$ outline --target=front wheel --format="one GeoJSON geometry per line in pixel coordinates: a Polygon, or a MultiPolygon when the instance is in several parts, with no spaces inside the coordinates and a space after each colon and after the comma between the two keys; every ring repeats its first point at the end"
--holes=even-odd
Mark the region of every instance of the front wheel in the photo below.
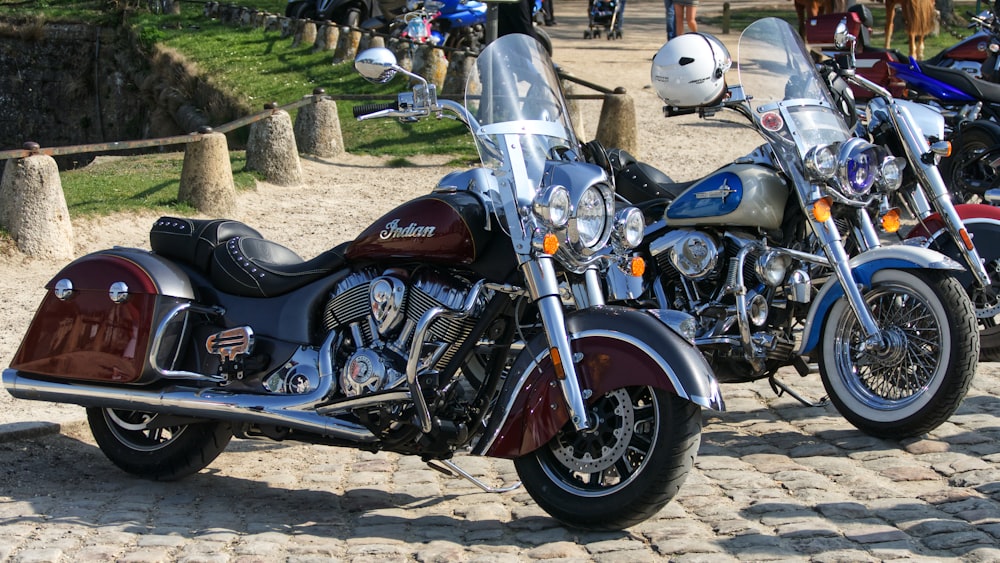
{"type": "Polygon", "coordinates": [[[1000,128],[983,126],[970,129],[962,132],[956,142],[952,156],[942,160],[940,167],[942,176],[955,198],[963,202],[974,202],[982,200],[986,190],[996,186],[998,179],[998,173],[980,157],[983,153],[1000,145],[1000,128]]]}
{"type": "Polygon", "coordinates": [[[580,433],[571,425],[567,425],[547,444],[526,456],[514,460],[514,465],[526,489],[537,504],[555,518],[570,526],[595,530],[620,530],[641,522],[657,512],[677,494],[691,468],[699,446],[701,428],[700,407],[669,392],[649,387],[629,387],[609,392],[590,405],[591,428],[580,433]]]}
{"type": "Polygon", "coordinates": [[[88,422],[95,440],[102,451],[116,466],[129,473],[144,478],[163,481],[176,480],[201,470],[214,460],[227,446],[233,435],[229,424],[218,422],[209,422],[186,424],[165,421],[163,415],[127,410],[103,408],[87,408],[88,422]]]}
{"type": "Polygon", "coordinates": [[[923,434],[939,426],[957,410],[969,387],[977,366],[980,342],[975,316],[969,299],[959,282],[945,272],[887,269],[875,273],[871,288],[863,295],[883,335],[883,345],[866,344],[864,332],[844,297],[831,308],[823,328],[820,370],[824,385],[838,411],[857,428],[873,436],[898,439],[923,434]]]}

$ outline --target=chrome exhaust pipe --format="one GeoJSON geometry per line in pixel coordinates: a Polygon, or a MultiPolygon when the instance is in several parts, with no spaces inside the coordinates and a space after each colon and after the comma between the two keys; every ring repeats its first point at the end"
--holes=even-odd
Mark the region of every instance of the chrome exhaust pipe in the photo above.
{"type": "Polygon", "coordinates": [[[180,416],[281,426],[326,436],[359,442],[372,442],[377,439],[366,427],[319,414],[308,407],[327,394],[332,384],[332,376],[321,377],[319,386],[311,392],[303,395],[283,395],[279,396],[236,394],[214,389],[200,389],[173,387],[153,391],[124,387],[109,387],[79,382],[56,382],[38,379],[13,369],[5,369],[2,375],[3,385],[14,398],[76,404],[88,407],[99,407],[153,412],[180,416]]]}

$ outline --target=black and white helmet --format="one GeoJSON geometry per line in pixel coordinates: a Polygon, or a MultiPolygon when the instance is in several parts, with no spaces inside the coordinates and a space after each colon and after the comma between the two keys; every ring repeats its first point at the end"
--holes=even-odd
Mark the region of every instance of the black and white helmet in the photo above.
{"type": "Polygon", "coordinates": [[[665,43],[654,57],[651,72],[651,81],[660,98],[668,105],[679,108],[687,108],[713,105],[720,101],[726,90],[725,74],[731,66],[732,62],[729,52],[721,42],[711,35],[702,33],[688,33],[679,36],[665,43]]]}

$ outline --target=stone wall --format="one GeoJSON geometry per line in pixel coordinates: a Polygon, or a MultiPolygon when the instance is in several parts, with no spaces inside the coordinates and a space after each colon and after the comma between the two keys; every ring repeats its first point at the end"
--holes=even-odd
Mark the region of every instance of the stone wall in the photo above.
{"type": "MultiPolygon", "coordinates": [[[[190,133],[202,125],[217,125],[246,114],[248,109],[227,98],[203,79],[191,74],[193,68],[175,53],[160,51],[150,54],[141,53],[127,31],[117,28],[61,23],[11,22],[0,20],[0,150],[20,148],[25,141],[34,141],[45,147],[132,140],[190,133]]],[[[84,156],[59,158],[61,167],[72,166],[74,160],[83,164],[91,159],[84,156]]]]}

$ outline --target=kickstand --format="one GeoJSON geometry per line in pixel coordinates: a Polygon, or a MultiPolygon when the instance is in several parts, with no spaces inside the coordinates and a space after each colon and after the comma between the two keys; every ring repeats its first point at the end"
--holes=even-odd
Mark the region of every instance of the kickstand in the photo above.
{"type": "Polygon", "coordinates": [[[784,383],[771,376],[768,381],[772,389],[779,398],[786,393],[807,407],[818,407],[825,406],[829,401],[828,395],[823,397],[818,401],[814,402],[803,397],[794,391],[784,383]]]}
{"type": "Polygon", "coordinates": [[[440,472],[453,477],[461,477],[471,482],[484,491],[492,493],[504,493],[512,491],[520,487],[522,483],[519,481],[512,485],[507,487],[491,487],[487,485],[459,467],[449,460],[432,460],[427,462],[428,466],[440,472]]]}

